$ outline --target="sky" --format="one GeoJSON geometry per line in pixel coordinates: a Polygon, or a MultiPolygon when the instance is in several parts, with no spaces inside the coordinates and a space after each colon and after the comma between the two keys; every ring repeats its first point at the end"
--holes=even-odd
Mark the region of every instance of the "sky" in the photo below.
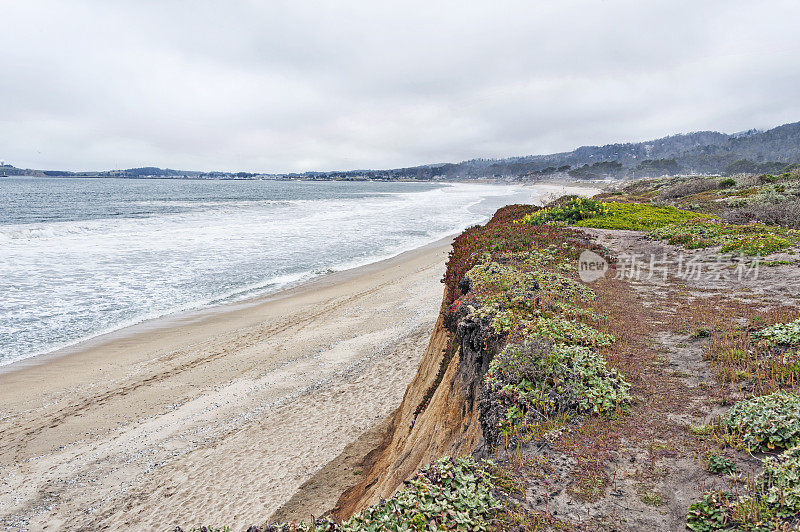
{"type": "Polygon", "coordinates": [[[800,121],[800,1],[667,0],[386,1],[102,0],[0,0],[0,159],[21,168],[95,170],[150,166],[195,170],[278,172],[402,167],[430,163],[568,151],[579,146],[651,139],[671,134],[703,130],[734,132],[800,121]]]}

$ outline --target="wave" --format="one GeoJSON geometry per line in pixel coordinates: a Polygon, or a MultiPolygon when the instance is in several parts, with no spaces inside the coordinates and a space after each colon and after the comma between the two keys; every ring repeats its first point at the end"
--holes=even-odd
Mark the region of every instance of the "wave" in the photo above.
{"type": "Polygon", "coordinates": [[[338,184],[334,187],[267,183],[280,199],[235,200],[219,202],[179,197],[168,201],[188,208],[180,212],[149,211],[138,192],[113,192],[110,201],[140,202],[136,210],[144,215],[0,225],[0,294],[4,294],[0,312],[0,365],[76,344],[99,335],[151,319],[266,294],[322,275],[379,261],[439,239],[487,219],[502,204],[537,197],[537,189],[517,186],[457,184],[415,191],[401,185],[338,184]],[[310,191],[327,197],[304,197],[310,191]]]}

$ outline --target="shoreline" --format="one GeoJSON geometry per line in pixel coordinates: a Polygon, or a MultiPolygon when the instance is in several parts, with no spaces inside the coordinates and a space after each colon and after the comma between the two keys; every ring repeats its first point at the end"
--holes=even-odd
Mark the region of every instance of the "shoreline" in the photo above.
{"type": "Polygon", "coordinates": [[[154,333],[158,334],[171,329],[212,320],[218,315],[232,312],[245,311],[251,307],[301,294],[305,292],[333,285],[382,268],[391,266],[393,262],[401,262],[417,253],[451,243],[460,231],[420,246],[402,251],[389,257],[353,267],[322,274],[303,280],[291,283],[274,291],[268,291],[238,300],[229,301],[171,313],[141,321],[79,340],[76,343],[0,365],[0,379],[4,375],[49,363],[62,357],[69,357],[91,349],[100,348],[112,343],[154,333]]]}
{"type": "MultiPolygon", "coordinates": [[[[244,528],[268,517],[286,503],[301,486],[395,410],[416,370],[440,308],[444,265],[453,237],[448,237],[391,258],[323,276],[280,292],[191,314],[143,324],[91,340],[75,352],[45,355],[0,375],[0,431],[5,435],[0,457],[0,523],[8,528],[23,530],[97,529],[111,523],[154,529],[208,525],[244,528]],[[232,494],[230,487],[242,484],[251,487],[232,494]]],[[[328,468],[326,475],[339,475],[333,484],[344,486],[358,478],[354,472],[328,468]]],[[[330,502],[322,497],[316,504],[320,514],[330,502]]]]}
{"type": "MultiPolygon", "coordinates": [[[[54,346],[44,347],[42,351],[32,350],[35,354],[25,355],[23,359],[16,353],[11,361],[0,361],[0,375],[44,363],[59,357],[73,354],[107,341],[138,332],[182,325],[188,320],[201,318],[207,314],[258,302],[330,275],[316,271],[308,271],[299,275],[298,279],[274,286],[255,289],[249,295],[246,290],[236,294],[219,296],[212,300],[192,302],[180,305],[176,309],[153,312],[151,317],[146,316],[137,317],[104,327],[94,332],[84,331],[79,338],[57,340],[54,346]]],[[[540,203],[543,198],[554,194],[580,190],[596,190],[589,187],[571,186],[566,183],[551,183],[544,182],[533,184],[507,184],[518,186],[529,193],[517,192],[518,197],[515,201],[540,203]]],[[[394,257],[415,249],[414,247],[400,247],[401,251],[394,250],[366,259],[366,263],[360,261],[346,261],[328,266],[338,273],[356,269],[394,257]]],[[[430,238],[438,238],[432,242],[424,245],[435,245],[435,241],[453,237],[462,231],[458,230],[448,235],[431,235],[430,238]]],[[[491,204],[494,197],[490,195],[477,202],[491,204]]],[[[464,181],[465,184],[496,184],[493,180],[485,183],[464,181]]],[[[475,223],[484,223],[488,217],[475,223]]],[[[487,210],[494,212],[495,208],[487,210]]]]}

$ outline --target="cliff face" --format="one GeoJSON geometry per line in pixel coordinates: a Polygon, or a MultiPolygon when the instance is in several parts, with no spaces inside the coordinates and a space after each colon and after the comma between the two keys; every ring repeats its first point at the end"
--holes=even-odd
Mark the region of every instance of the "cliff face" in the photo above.
{"type": "Polygon", "coordinates": [[[471,454],[484,444],[478,416],[479,382],[488,365],[486,353],[469,347],[475,338],[473,333],[461,337],[448,329],[447,308],[443,301],[442,310],[417,373],[407,390],[402,403],[392,418],[392,427],[380,448],[376,451],[375,460],[369,471],[365,471],[363,481],[342,496],[334,512],[335,517],[347,517],[384,498],[391,496],[403,482],[422,466],[444,455],[471,454]],[[460,340],[467,340],[469,345],[465,351],[460,340]],[[443,364],[447,367],[442,374],[443,364]]]}
{"type": "MultiPolygon", "coordinates": [[[[333,512],[336,518],[346,518],[383,498],[388,498],[421,467],[445,455],[481,455],[487,452],[481,421],[481,388],[484,376],[494,355],[500,351],[506,338],[497,334],[484,320],[468,317],[470,283],[464,276],[480,255],[473,240],[475,231],[468,230],[455,241],[445,280],[446,284],[440,314],[416,375],[408,387],[402,403],[392,417],[390,430],[381,446],[373,452],[371,468],[364,472],[362,482],[343,494],[333,512]]],[[[534,209],[529,206],[510,206],[499,211],[487,227],[506,222],[534,209]]]]}

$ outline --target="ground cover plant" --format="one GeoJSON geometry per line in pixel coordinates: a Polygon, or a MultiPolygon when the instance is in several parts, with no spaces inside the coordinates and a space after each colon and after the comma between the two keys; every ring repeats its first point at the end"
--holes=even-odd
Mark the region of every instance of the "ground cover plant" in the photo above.
{"type": "Polygon", "coordinates": [[[722,252],[739,253],[762,256],[785,250],[800,243],[800,232],[794,230],[760,224],[739,225],[723,223],[713,220],[701,220],[695,219],[679,224],[670,224],[654,229],[648,233],[647,237],[653,240],[664,240],[674,245],[681,245],[688,249],[694,249],[720,246],[722,252]]]}
{"type": "MultiPolygon", "coordinates": [[[[575,278],[577,271],[574,255],[575,244],[561,241],[519,251],[486,252],[464,276],[459,285],[462,295],[451,304],[450,312],[463,320],[487,324],[496,336],[505,338],[506,347],[492,359],[484,384],[481,421],[484,426],[484,436],[491,445],[514,443],[532,433],[539,434],[543,426],[553,427],[575,413],[607,414],[620,411],[630,399],[628,392],[629,385],[617,371],[608,367],[598,349],[610,346],[614,341],[613,335],[599,331],[592,325],[599,317],[589,306],[595,297],[593,290],[575,278]]],[[[553,228],[538,225],[517,224],[520,231],[541,231],[549,235],[553,228]]],[[[572,214],[584,201],[573,199],[563,203],[572,214]]],[[[570,230],[555,228],[569,235],[570,230]]]]}
{"type": "Polygon", "coordinates": [[[492,473],[497,469],[491,462],[477,461],[470,457],[452,457],[446,456],[423,468],[391,498],[369,507],[340,523],[328,518],[317,519],[312,522],[273,524],[251,527],[248,532],[357,532],[451,530],[464,531],[476,531],[496,530],[504,517],[503,506],[498,498],[497,477],[492,473]]]}
{"type": "Polygon", "coordinates": [[[724,320],[718,320],[709,337],[709,351],[705,357],[713,363],[718,378],[723,382],[752,394],[764,395],[783,389],[793,389],[800,380],[800,340],[797,336],[797,328],[800,321],[796,319],[797,313],[795,309],[779,307],[759,314],[751,309],[743,309],[745,323],[734,323],[724,320]],[[768,322],[773,324],[765,327],[768,322]]]}
{"type": "Polygon", "coordinates": [[[608,229],[637,230],[648,230],[666,225],[679,223],[708,216],[672,207],[661,207],[648,204],[613,202],[606,202],[577,198],[565,203],[555,205],[524,217],[520,220],[520,224],[537,225],[555,222],[562,222],[580,227],[590,227],[608,229]]]}
{"type": "Polygon", "coordinates": [[[747,482],[746,490],[737,492],[721,490],[712,491],[703,495],[700,500],[690,505],[687,516],[687,527],[691,530],[701,532],[719,530],[742,530],[764,532],[797,529],[788,523],[795,521],[800,513],[800,447],[793,447],[777,457],[770,457],[763,459],[763,472],[747,482]]]}
{"type": "Polygon", "coordinates": [[[800,396],[790,392],[780,391],[772,394],[737,402],[727,413],[724,420],[726,429],[728,430],[731,443],[754,451],[770,451],[791,447],[800,443],[800,396]]]}
{"type": "Polygon", "coordinates": [[[614,336],[610,334],[601,332],[589,325],[574,320],[561,317],[539,317],[536,321],[526,324],[526,334],[547,338],[559,344],[599,347],[609,347],[614,341],[614,336]]]}
{"type": "Polygon", "coordinates": [[[449,256],[443,282],[446,288],[445,302],[450,305],[460,294],[459,284],[468,271],[484,259],[487,252],[499,256],[509,253],[528,253],[534,250],[550,249],[553,254],[556,250],[560,260],[567,261],[577,261],[580,252],[587,247],[593,247],[580,232],[552,226],[542,226],[522,225],[515,223],[519,218],[538,211],[538,207],[513,205],[499,209],[486,226],[474,226],[469,228],[456,238],[449,256]]]}
{"type": "Polygon", "coordinates": [[[577,227],[590,227],[604,229],[631,230],[645,231],[671,224],[677,224],[684,223],[690,220],[707,218],[709,216],[667,206],[657,206],[646,204],[612,202],[607,204],[606,213],[577,223],[577,227]]]}
{"type": "Polygon", "coordinates": [[[723,474],[736,472],[738,469],[734,461],[726,457],[714,454],[709,457],[707,467],[708,471],[715,474],[723,474]]]}
{"type": "Polygon", "coordinates": [[[565,222],[568,224],[574,224],[582,220],[602,215],[607,213],[608,205],[602,202],[580,197],[569,197],[565,198],[561,198],[555,205],[546,207],[534,213],[529,214],[521,219],[522,223],[533,225],[539,225],[550,222],[565,222]]]}
{"type": "Polygon", "coordinates": [[[485,378],[487,397],[502,413],[500,417],[500,433],[507,438],[517,432],[526,433],[529,427],[537,423],[546,423],[564,414],[577,413],[609,414],[617,411],[630,400],[629,385],[616,369],[608,367],[604,357],[584,346],[557,344],[534,337],[524,342],[508,344],[503,351],[492,360],[489,370],[485,378]]]}
{"type": "Polygon", "coordinates": [[[800,319],[794,321],[786,323],[778,323],[760,330],[753,335],[755,338],[760,340],[767,345],[800,346],[800,319]]]}
{"type": "Polygon", "coordinates": [[[778,457],[764,461],[765,468],[761,476],[761,490],[767,505],[775,509],[778,516],[783,518],[797,516],[800,512],[800,447],[795,446],[778,457]]]}

